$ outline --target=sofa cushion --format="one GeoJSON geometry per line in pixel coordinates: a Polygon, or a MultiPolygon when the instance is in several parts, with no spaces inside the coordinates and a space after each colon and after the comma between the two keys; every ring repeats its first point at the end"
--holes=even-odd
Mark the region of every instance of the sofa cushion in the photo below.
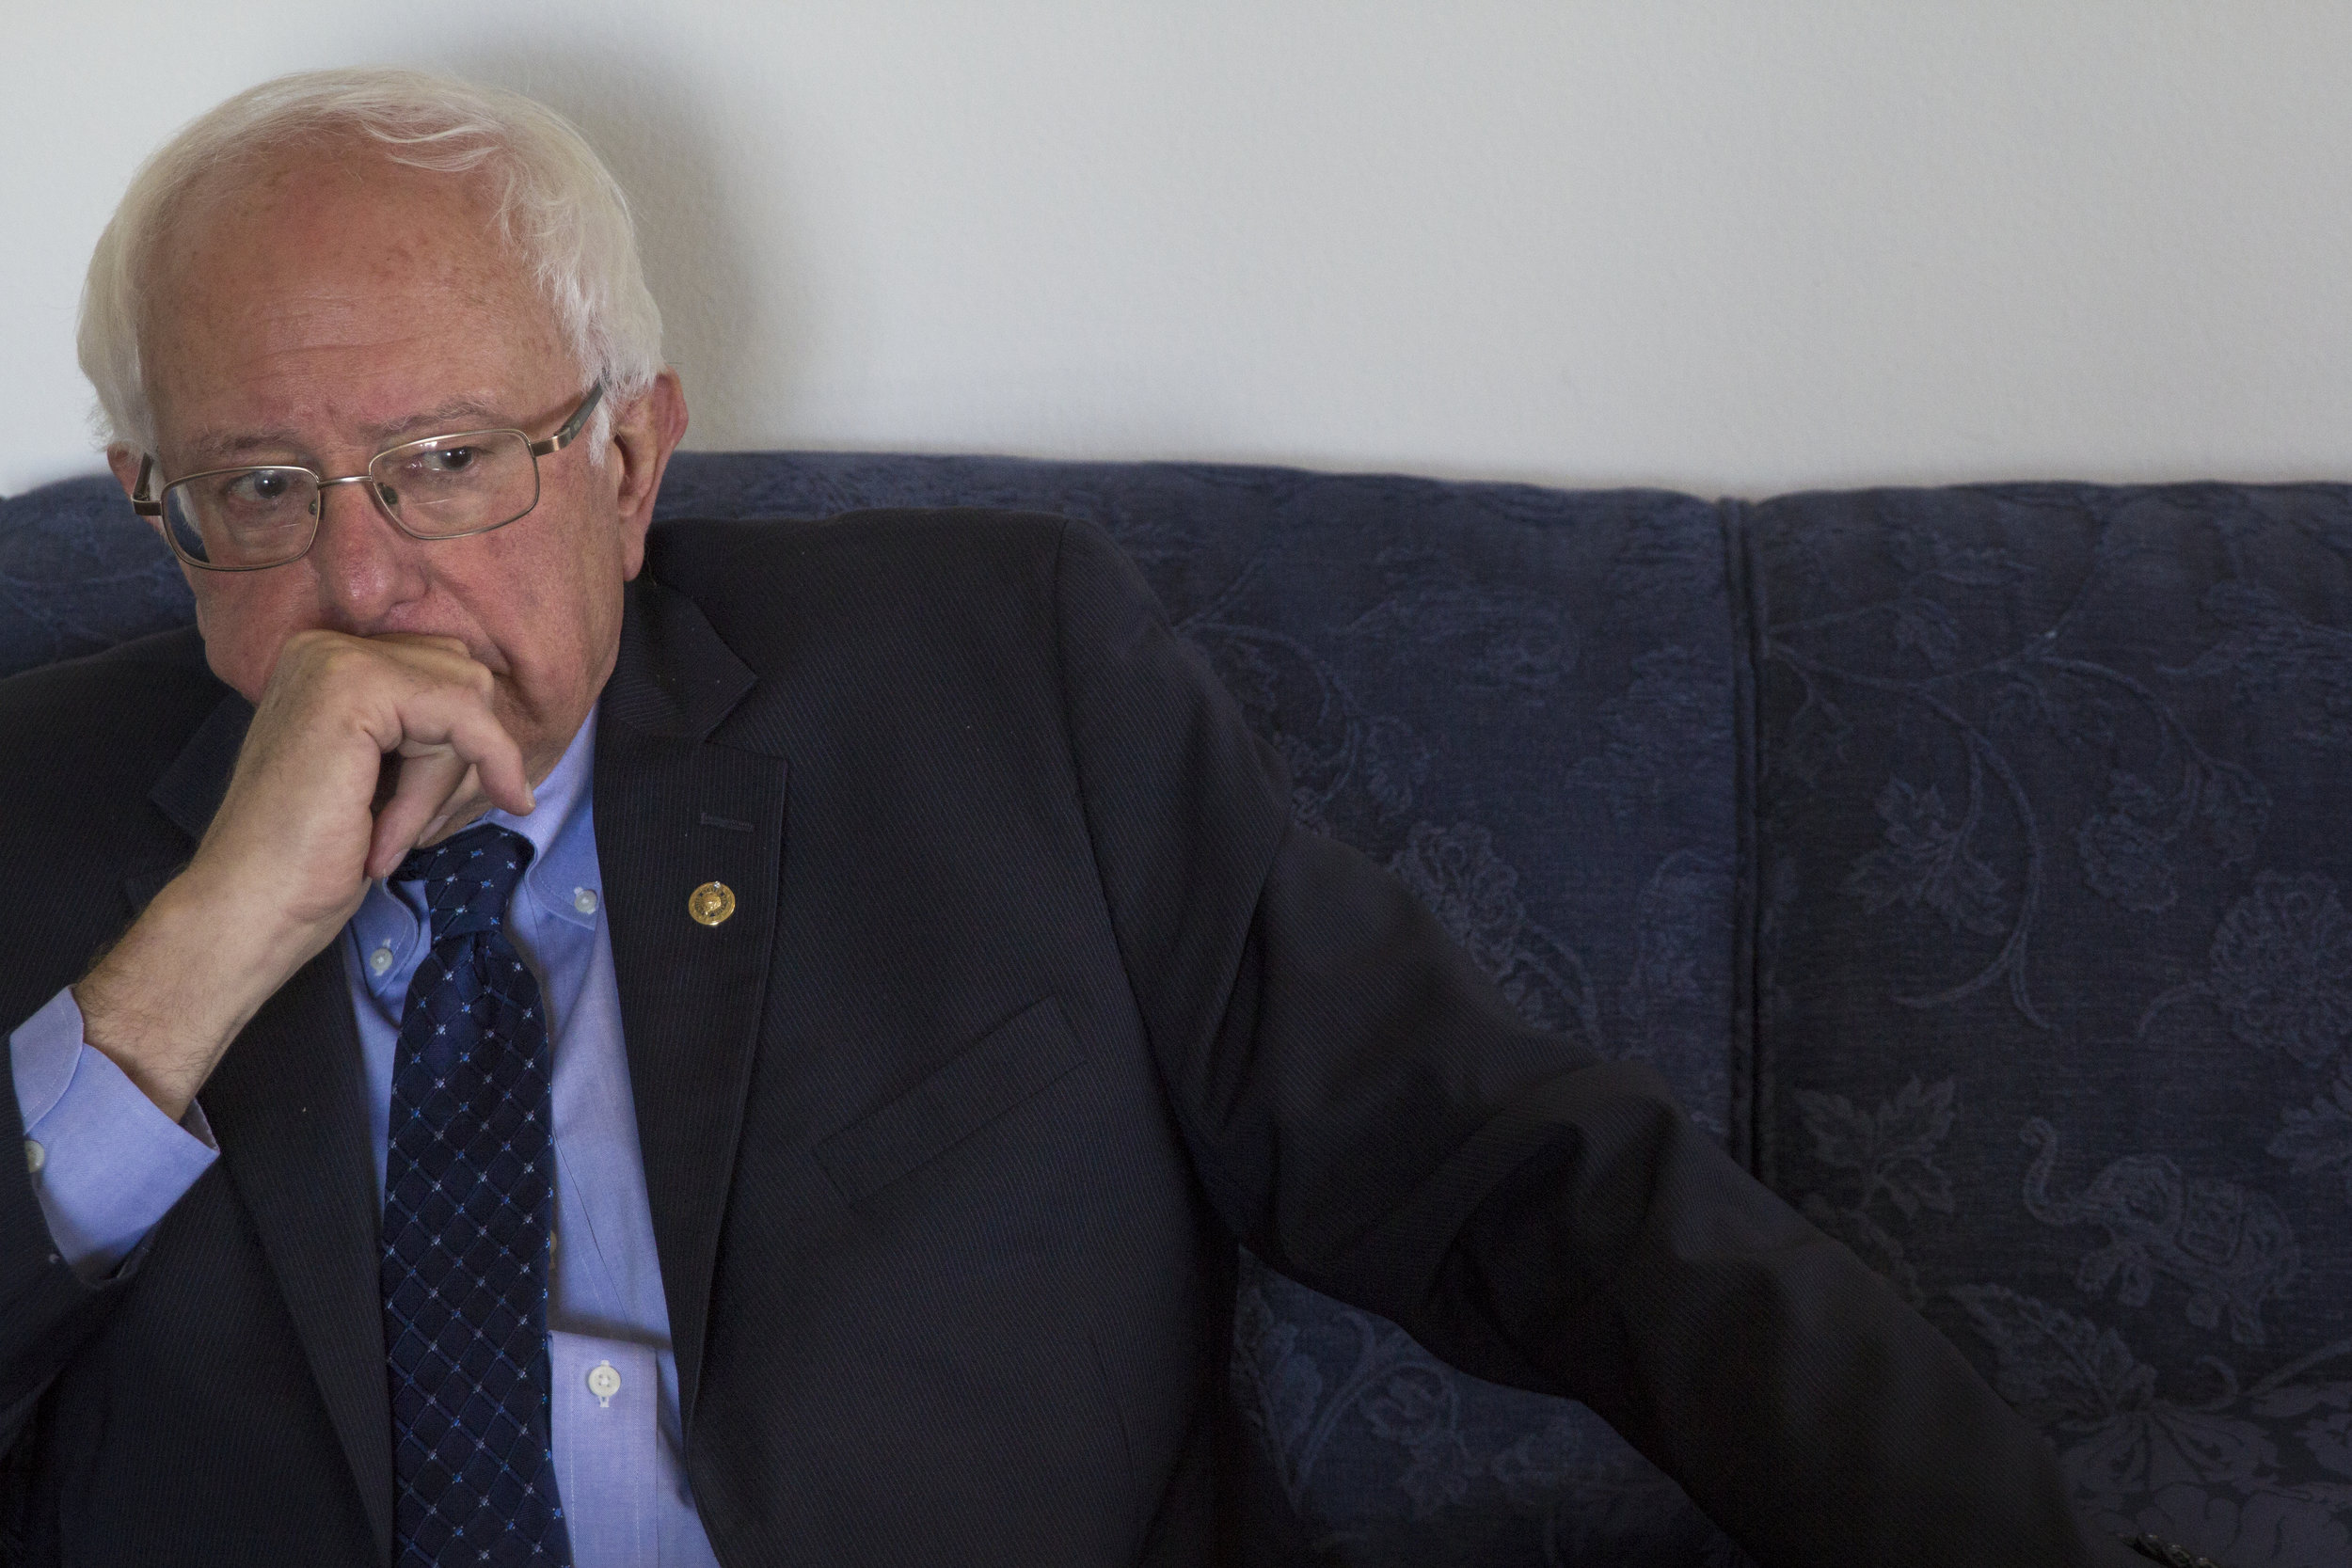
{"type": "Polygon", "coordinates": [[[1760,689],[1757,1164],[1770,1181],[1896,1282],[2059,1448],[2084,1503],[2109,1525],[2175,1539],[2233,1566],[2352,1562],[2352,494],[2342,487],[2027,485],[1787,497],[1750,510],[1760,689]]]}

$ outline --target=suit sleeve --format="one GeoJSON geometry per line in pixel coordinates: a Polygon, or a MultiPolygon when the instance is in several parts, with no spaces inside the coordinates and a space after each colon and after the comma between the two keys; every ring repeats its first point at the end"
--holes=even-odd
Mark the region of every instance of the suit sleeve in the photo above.
{"type": "Polygon", "coordinates": [[[2052,1450],[1977,1377],[1961,1354],[1848,1250],[1812,1227],[1697,1130],[1655,1072],[1529,1028],[1400,883],[1354,851],[1295,826],[1280,762],[1253,737],[1199,655],[1173,634],[1136,572],[1097,530],[1069,525],[1057,567],[1058,648],[1073,752],[1098,866],[1127,974],[1202,1183],[1228,1226],[1271,1265],[1314,1288],[1397,1321],[1434,1353],[1472,1374],[1590,1403],[1764,1564],[2122,1564],[2137,1560],[2122,1544],[2080,1528],[2052,1450]]]}

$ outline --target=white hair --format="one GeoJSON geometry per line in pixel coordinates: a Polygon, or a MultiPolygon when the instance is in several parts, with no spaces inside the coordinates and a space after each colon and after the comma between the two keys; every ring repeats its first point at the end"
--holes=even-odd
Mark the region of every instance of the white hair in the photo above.
{"type": "Polygon", "coordinates": [[[641,394],[662,370],[660,314],[644,282],[626,196],[578,129],[555,112],[518,93],[408,70],[366,67],[285,75],[238,94],[194,120],[140,166],[94,250],[86,279],[78,333],[79,363],[96,389],[103,437],[152,451],[156,436],[139,348],[151,271],[185,196],[209,175],[229,174],[296,145],[345,136],[368,138],[402,166],[493,181],[499,230],[533,274],[583,374],[602,380],[606,392],[590,433],[592,453],[601,456],[612,409],[641,394]]]}

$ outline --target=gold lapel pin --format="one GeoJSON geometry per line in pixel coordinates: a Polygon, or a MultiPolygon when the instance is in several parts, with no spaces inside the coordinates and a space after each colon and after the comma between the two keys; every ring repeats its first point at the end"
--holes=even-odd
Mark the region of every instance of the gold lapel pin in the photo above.
{"type": "Polygon", "coordinates": [[[737,901],[734,892],[723,882],[712,881],[700,885],[689,896],[689,911],[692,919],[707,927],[715,927],[726,921],[735,911],[737,901]]]}

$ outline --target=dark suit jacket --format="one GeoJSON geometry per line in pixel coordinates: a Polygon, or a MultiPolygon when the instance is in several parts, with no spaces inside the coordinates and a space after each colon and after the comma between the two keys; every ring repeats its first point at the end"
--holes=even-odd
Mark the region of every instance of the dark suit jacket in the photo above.
{"type": "MultiPolygon", "coordinates": [[[[1646,1067],[1605,1062],[1526,1027],[1396,882],[1350,851],[1293,826],[1283,772],[1099,532],[1050,519],[972,514],[877,514],[830,524],[675,524],[659,531],[600,710],[596,822],[644,1165],[679,1370],[690,1477],[713,1547],[727,1564],[1203,1562],[1236,1551],[1225,1383],[1236,1237],[1291,1275],[1393,1319],[1464,1370],[1593,1403],[1766,1563],[2046,1564],[2125,1560],[2078,1534],[2050,1452],[1878,1278],[1742,1174],[1677,1110],[1646,1067]],[[688,918],[689,891],[715,879],[739,897],[720,927],[688,918]]],[[[200,1096],[223,1153],[113,1283],[86,1288],[54,1253],[23,1162],[0,1160],[0,1422],[18,1549],[29,1562],[385,1562],[393,1488],[375,1256],[378,1213],[355,1030],[335,947],[287,984],[236,1042],[200,1096]]],[[[0,684],[0,1030],[12,1028],[81,971],[188,854],[217,802],[250,710],[209,675],[193,633],[174,633],[0,684]]]]}

